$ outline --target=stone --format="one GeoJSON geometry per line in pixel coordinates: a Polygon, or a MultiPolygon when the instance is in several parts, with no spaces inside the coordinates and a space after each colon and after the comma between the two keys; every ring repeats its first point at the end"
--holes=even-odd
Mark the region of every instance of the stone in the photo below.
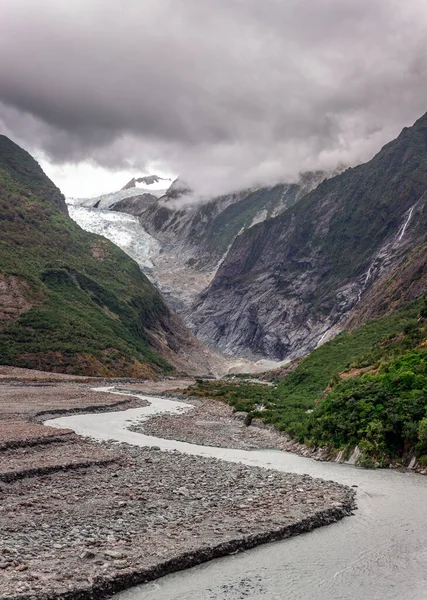
{"type": "Polygon", "coordinates": [[[116,559],[123,559],[125,555],[120,551],[108,550],[103,553],[107,556],[116,559]]]}

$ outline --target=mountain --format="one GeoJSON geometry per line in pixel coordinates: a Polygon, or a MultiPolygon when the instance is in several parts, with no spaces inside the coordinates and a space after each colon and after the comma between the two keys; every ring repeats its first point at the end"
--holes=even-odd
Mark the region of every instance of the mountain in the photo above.
{"type": "Polygon", "coordinates": [[[121,189],[125,190],[128,189],[144,187],[153,186],[160,183],[162,181],[172,181],[168,178],[164,178],[156,175],[148,175],[150,176],[145,176],[137,178],[133,178],[121,189]]]}
{"type": "Polygon", "coordinates": [[[186,329],[181,321],[167,306],[159,293],[142,273],[137,264],[115,245],[102,237],[85,232],[69,217],[64,198],[58,188],[48,179],[34,159],[5,136],[0,136],[0,363],[9,365],[88,375],[149,377],[168,372],[207,373],[221,360],[204,348],[186,329]]]}
{"type": "Polygon", "coordinates": [[[164,196],[170,186],[170,179],[160,177],[156,175],[150,175],[137,178],[132,178],[122,189],[95,197],[85,198],[70,198],[66,201],[72,205],[103,210],[108,210],[116,206],[118,211],[128,212],[130,214],[134,214],[131,209],[138,211],[144,210],[146,206],[156,202],[159,197],[164,196]],[[168,184],[161,184],[164,180],[168,184]]]}
{"type": "MultiPolygon", "coordinates": [[[[147,231],[175,253],[180,255],[194,266],[201,268],[214,268],[224,256],[237,235],[243,230],[262,220],[278,214],[294,204],[306,193],[317,186],[326,176],[324,172],[304,173],[297,184],[281,184],[268,188],[261,188],[253,190],[245,190],[204,201],[190,196],[190,203],[184,200],[191,192],[189,186],[177,179],[163,196],[157,202],[146,206],[144,212],[139,215],[147,231]]],[[[112,210],[119,210],[116,204],[112,210]]]]}
{"type": "Polygon", "coordinates": [[[144,197],[133,196],[110,205],[111,210],[129,213],[138,217],[143,228],[159,242],[162,250],[154,260],[153,277],[171,305],[178,310],[184,310],[193,302],[198,293],[205,289],[212,279],[220,263],[224,258],[237,235],[243,230],[262,220],[281,213],[288,207],[293,205],[310,190],[317,186],[326,176],[325,172],[304,173],[297,184],[280,184],[272,187],[247,190],[214,198],[208,201],[195,197],[187,183],[179,179],[175,180],[166,193],[157,200],[150,202],[144,197]]]}
{"type": "Polygon", "coordinates": [[[140,188],[131,188],[129,189],[124,189],[102,195],[97,197],[85,198],[69,198],[67,201],[77,206],[99,209],[111,209],[113,206],[122,201],[128,201],[135,197],[136,197],[140,205],[144,205],[145,203],[156,202],[156,197],[152,192],[144,191],[140,188]]]}
{"type": "Polygon", "coordinates": [[[344,327],[345,322],[360,312],[356,326],[371,316],[383,314],[426,290],[425,264],[427,179],[427,114],[410,127],[403,130],[397,139],[389,143],[368,163],[347,170],[335,177],[326,180],[279,216],[265,220],[238,235],[210,285],[187,312],[187,322],[199,338],[230,354],[267,357],[281,360],[305,354],[344,327]],[[406,293],[401,284],[410,285],[411,290],[406,293]]]}

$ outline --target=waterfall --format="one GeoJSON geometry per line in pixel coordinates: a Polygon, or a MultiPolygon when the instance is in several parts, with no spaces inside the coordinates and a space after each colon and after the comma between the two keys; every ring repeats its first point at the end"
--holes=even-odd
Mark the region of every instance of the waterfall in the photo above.
{"type": "Polygon", "coordinates": [[[403,224],[397,233],[395,238],[384,245],[376,255],[372,261],[366,273],[358,295],[357,302],[359,302],[364,291],[373,273],[374,272],[378,272],[382,265],[384,265],[385,261],[392,258],[392,252],[403,238],[413,214],[414,210],[419,202],[422,200],[427,191],[427,189],[413,206],[409,210],[403,224]]]}
{"type": "Polygon", "coordinates": [[[410,220],[412,216],[413,211],[415,207],[415,204],[410,210],[407,218],[403,226],[399,236],[398,239],[399,242],[402,238],[405,232],[410,220]]]}

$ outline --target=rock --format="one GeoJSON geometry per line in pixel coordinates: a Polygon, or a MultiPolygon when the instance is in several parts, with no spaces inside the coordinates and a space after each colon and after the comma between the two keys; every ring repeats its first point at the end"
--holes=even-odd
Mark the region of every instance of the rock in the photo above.
{"type": "Polygon", "coordinates": [[[116,559],[123,559],[125,555],[120,551],[108,550],[103,553],[107,556],[116,559]]]}
{"type": "Polygon", "coordinates": [[[264,429],[268,426],[260,419],[252,419],[250,426],[255,427],[262,429],[264,429]]]}
{"type": "MultiPolygon", "coordinates": [[[[201,547],[205,553],[211,546],[225,543],[226,553],[245,548],[246,541],[282,526],[313,518],[318,526],[321,522],[320,511],[331,507],[331,503],[341,502],[344,508],[334,510],[333,520],[341,518],[353,492],[335,483],[327,483],[295,475],[213,459],[174,453],[155,452],[150,448],[102,444],[103,452],[110,447],[122,466],[117,470],[117,463],[99,467],[88,467],[83,475],[78,469],[46,476],[42,485],[37,477],[17,481],[8,492],[6,507],[19,505],[19,511],[8,513],[8,519],[0,519],[0,537],[9,547],[0,551],[0,564],[8,563],[0,572],[11,577],[0,577],[0,597],[14,597],[20,581],[30,582],[28,597],[57,597],[67,589],[71,590],[86,585],[89,591],[95,581],[101,585],[111,580],[115,572],[120,576],[141,572],[150,564],[157,577],[165,564],[177,564],[176,559],[184,552],[198,560],[201,547]],[[300,506],[301,498],[314,501],[305,505],[303,515],[300,506]],[[31,498],[32,503],[21,507],[23,497],[31,498]],[[39,578],[28,578],[33,572],[41,574],[39,578]],[[127,507],[118,509],[119,502],[125,503],[127,507]],[[297,493],[296,489],[304,489],[304,494],[297,493]],[[112,472],[118,473],[116,478],[111,477],[112,472]],[[152,459],[154,467],[146,461],[152,459]]],[[[101,445],[87,441],[78,443],[88,445],[91,454],[95,455],[101,445]]],[[[41,450],[33,450],[35,460],[41,450]]],[[[73,451],[77,451],[77,442],[73,442],[73,451]]],[[[253,430],[252,435],[266,435],[253,430]]]]}
{"type": "Polygon", "coordinates": [[[127,567],[128,566],[128,562],[125,560],[115,560],[114,559],[113,564],[116,568],[123,569],[127,567]]]}
{"type": "Polygon", "coordinates": [[[239,411],[240,412],[235,412],[233,416],[234,418],[234,419],[243,421],[247,418],[248,414],[247,412],[239,411]]]}

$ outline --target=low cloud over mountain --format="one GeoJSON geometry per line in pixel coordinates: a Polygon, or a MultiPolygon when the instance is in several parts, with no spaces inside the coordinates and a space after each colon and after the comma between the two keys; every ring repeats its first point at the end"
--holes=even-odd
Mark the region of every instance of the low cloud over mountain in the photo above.
{"type": "Polygon", "coordinates": [[[71,3],[25,0],[3,0],[0,27],[0,124],[2,131],[55,165],[94,164],[110,170],[152,171],[157,166],[166,173],[180,173],[199,194],[215,194],[258,183],[267,184],[290,179],[300,171],[354,163],[369,158],[379,147],[426,110],[427,84],[425,42],[427,8],[423,0],[403,3],[399,0],[263,0],[150,0],[119,3],[108,0],[75,0],[71,3]]]}

